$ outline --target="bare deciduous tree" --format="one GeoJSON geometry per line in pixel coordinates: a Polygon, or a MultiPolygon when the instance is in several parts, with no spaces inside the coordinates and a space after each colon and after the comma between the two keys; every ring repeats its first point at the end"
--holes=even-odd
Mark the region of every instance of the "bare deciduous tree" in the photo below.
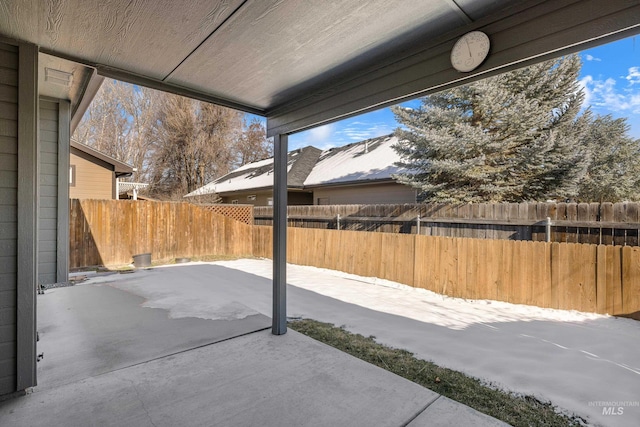
{"type": "Polygon", "coordinates": [[[146,181],[149,173],[148,166],[148,158],[152,142],[152,136],[151,132],[157,119],[159,102],[164,94],[154,90],[136,86],[113,80],[105,80],[101,88],[74,134],[75,139],[117,159],[130,164],[137,170],[131,178],[135,181],[146,181]]]}
{"type": "Polygon", "coordinates": [[[242,136],[237,145],[237,156],[238,166],[268,158],[273,155],[273,146],[272,141],[266,138],[266,130],[263,124],[256,118],[249,122],[245,120],[242,136]]]}
{"type": "Polygon", "coordinates": [[[210,104],[113,80],[105,80],[101,88],[74,134],[75,139],[117,159],[133,165],[137,169],[131,180],[151,184],[150,191],[153,196],[164,199],[180,199],[186,194],[241,165],[272,156],[272,142],[267,140],[265,126],[257,119],[247,121],[241,112],[210,104]]]}
{"type": "Polygon", "coordinates": [[[160,107],[155,129],[153,152],[150,165],[153,171],[150,177],[151,191],[156,197],[173,199],[179,198],[229,171],[234,166],[235,148],[242,137],[242,113],[234,110],[174,95],[165,95],[160,107]]]}

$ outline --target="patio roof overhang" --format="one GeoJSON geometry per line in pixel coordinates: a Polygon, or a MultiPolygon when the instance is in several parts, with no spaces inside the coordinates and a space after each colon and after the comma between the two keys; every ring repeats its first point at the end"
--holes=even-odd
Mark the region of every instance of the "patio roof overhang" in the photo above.
{"type": "Polygon", "coordinates": [[[324,1],[270,0],[194,0],[186,2],[168,0],[132,2],[125,0],[62,0],[54,2],[31,1],[5,2],[0,3],[0,35],[39,45],[41,52],[83,64],[97,70],[100,75],[152,87],[235,108],[267,117],[269,135],[292,133],[544,59],[632,35],[640,32],[640,4],[634,0],[443,0],[416,1],[394,0],[344,1],[328,4],[324,1]],[[489,57],[482,66],[470,73],[458,73],[449,63],[450,49],[460,35],[472,30],[480,30],[488,34],[492,44],[489,57]]]}
{"type": "Polygon", "coordinates": [[[345,0],[340,2],[285,0],[142,0],[69,0],[47,1],[26,0],[10,2],[0,1],[0,36],[38,45],[41,54],[68,60],[96,71],[100,75],[175,93],[265,116],[269,135],[275,138],[274,232],[274,334],[286,331],[285,292],[286,192],[287,135],[411,98],[556,56],[640,33],[640,3],[636,0],[368,0],[345,0]],[[487,61],[471,73],[459,73],[450,66],[450,50],[459,36],[471,30],[481,30],[489,36],[492,46],[487,61]]]}

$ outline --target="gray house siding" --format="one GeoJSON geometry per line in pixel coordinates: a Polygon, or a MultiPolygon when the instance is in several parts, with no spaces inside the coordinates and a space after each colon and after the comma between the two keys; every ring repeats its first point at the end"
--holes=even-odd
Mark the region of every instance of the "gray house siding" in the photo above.
{"type": "Polygon", "coordinates": [[[69,221],[69,149],[69,123],[70,105],[68,101],[50,98],[41,98],[39,105],[39,123],[40,141],[39,164],[40,168],[39,191],[38,246],[38,284],[44,284],[68,281],[69,221]]]}
{"type": "Polygon", "coordinates": [[[38,47],[30,44],[17,44],[0,39],[0,395],[12,393],[36,385],[36,355],[35,288],[37,280],[37,257],[38,178],[39,174],[37,122],[38,114],[37,81],[38,47]]]}
{"type": "Polygon", "coordinates": [[[0,395],[16,391],[16,343],[17,281],[17,197],[18,173],[18,47],[0,43],[0,395]]]}
{"type": "Polygon", "coordinates": [[[40,100],[40,184],[40,206],[38,223],[39,227],[38,270],[38,283],[43,284],[55,283],[57,279],[57,241],[58,181],[58,103],[46,100],[40,100]]]}

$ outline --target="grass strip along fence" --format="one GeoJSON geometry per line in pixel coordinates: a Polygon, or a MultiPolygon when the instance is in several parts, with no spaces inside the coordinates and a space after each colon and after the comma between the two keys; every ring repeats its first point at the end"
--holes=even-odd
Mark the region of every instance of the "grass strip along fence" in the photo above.
{"type": "Polygon", "coordinates": [[[413,354],[405,350],[391,348],[377,343],[374,337],[365,337],[359,334],[354,334],[330,324],[307,319],[289,322],[289,326],[297,331],[383,369],[387,370],[449,398],[464,404],[516,427],[541,426],[555,427],[584,426],[586,421],[576,416],[558,413],[551,403],[541,401],[532,396],[524,396],[501,390],[491,385],[457,371],[441,367],[431,362],[416,358],[413,354]]]}
{"type": "MultiPolygon", "coordinates": [[[[624,315],[640,319],[640,247],[458,238],[352,231],[297,228],[289,227],[288,232],[287,259],[290,263],[331,269],[369,277],[377,277],[455,297],[474,299],[488,299],[560,309],[624,315]]],[[[71,268],[130,263],[133,254],[151,252],[154,259],[216,255],[272,257],[272,228],[267,226],[253,226],[241,223],[187,203],[74,200],[71,205],[71,268]]]]}

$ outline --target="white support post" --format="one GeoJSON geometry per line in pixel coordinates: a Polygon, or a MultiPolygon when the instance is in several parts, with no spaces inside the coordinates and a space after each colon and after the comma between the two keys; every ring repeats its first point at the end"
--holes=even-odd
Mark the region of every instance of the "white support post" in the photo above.
{"type": "Polygon", "coordinates": [[[287,332],[286,313],[286,255],[287,225],[287,174],[288,152],[288,135],[274,135],[274,181],[273,214],[273,305],[272,334],[277,335],[283,335],[287,332]]]}

